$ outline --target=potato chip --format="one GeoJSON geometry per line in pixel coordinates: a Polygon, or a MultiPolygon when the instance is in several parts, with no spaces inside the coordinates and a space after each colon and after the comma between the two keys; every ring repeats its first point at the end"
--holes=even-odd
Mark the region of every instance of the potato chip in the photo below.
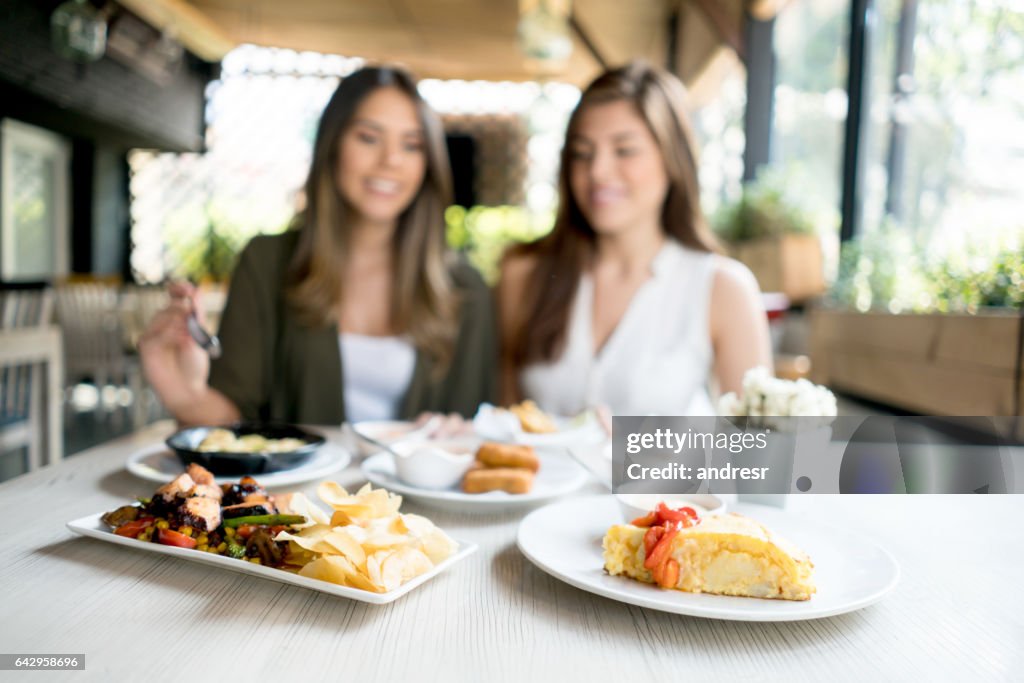
{"type": "Polygon", "coordinates": [[[432,521],[425,517],[413,514],[402,514],[403,521],[409,533],[418,538],[428,535],[436,528],[432,521]]]}
{"type": "Polygon", "coordinates": [[[325,536],[323,540],[338,551],[357,567],[365,566],[366,560],[366,553],[361,544],[348,532],[343,528],[335,528],[330,533],[325,536]]]}
{"type": "Polygon", "coordinates": [[[393,590],[406,581],[430,570],[434,566],[428,557],[418,550],[411,548],[403,548],[392,552],[381,551],[370,556],[367,563],[370,580],[376,585],[383,586],[386,591],[393,590]]]}
{"type": "Polygon", "coordinates": [[[318,496],[334,510],[330,522],[332,526],[339,526],[353,523],[358,524],[368,520],[396,514],[401,504],[401,497],[382,489],[373,490],[368,483],[354,495],[348,494],[346,490],[335,482],[324,482],[318,489],[318,496]]]}
{"type": "Polygon", "coordinates": [[[307,523],[292,526],[302,528],[316,524],[329,525],[330,519],[326,513],[301,492],[295,492],[275,495],[274,500],[280,514],[286,514],[301,515],[307,518],[307,523]]]}
{"type": "Polygon", "coordinates": [[[327,555],[308,564],[299,571],[298,575],[374,592],[385,592],[383,584],[375,584],[362,575],[348,560],[343,557],[335,555],[327,555]]]}
{"type": "Polygon", "coordinates": [[[430,534],[420,539],[420,548],[434,564],[438,564],[457,552],[459,546],[454,540],[441,530],[435,527],[434,531],[430,534]]]}
{"type": "Polygon", "coordinates": [[[454,554],[458,548],[457,543],[428,519],[418,515],[406,514],[402,516],[409,529],[409,533],[419,541],[419,547],[433,563],[437,564],[454,554]]]}
{"type": "Polygon", "coordinates": [[[322,501],[333,508],[339,505],[343,505],[349,501],[351,497],[343,487],[339,483],[331,481],[325,481],[320,484],[317,489],[317,495],[322,501]]]}
{"type": "Polygon", "coordinates": [[[396,514],[388,524],[388,532],[395,534],[404,535],[409,533],[409,529],[406,525],[401,514],[396,514]]]}
{"type": "Polygon", "coordinates": [[[294,495],[286,501],[288,510],[308,517],[313,522],[296,533],[280,532],[274,540],[289,541],[289,563],[300,567],[300,575],[376,592],[395,590],[403,583],[432,569],[434,564],[442,561],[457,551],[457,544],[425,517],[399,514],[402,498],[383,489],[374,489],[368,484],[352,495],[335,482],[324,482],[318,488],[318,495],[332,510],[330,517],[299,493],[294,495]]]}
{"type": "Polygon", "coordinates": [[[319,557],[314,553],[306,550],[294,543],[289,543],[289,547],[284,559],[285,569],[300,568],[313,561],[319,557]]]}
{"type": "Polygon", "coordinates": [[[333,547],[324,541],[324,537],[333,531],[331,527],[326,525],[317,525],[303,529],[297,534],[293,534],[287,531],[282,531],[275,536],[274,541],[283,541],[287,540],[296,544],[305,550],[317,553],[331,552],[333,547]]]}
{"type": "Polygon", "coordinates": [[[380,549],[392,548],[407,545],[415,541],[414,537],[404,533],[394,533],[390,530],[393,526],[393,520],[386,518],[371,520],[365,528],[366,536],[361,542],[371,552],[380,549]]]}
{"type": "Polygon", "coordinates": [[[361,520],[370,518],[372,514],[372,509],[368,506],[351,505],[343,509],[336,510],[332,515],[329,522],[331,526],[346,526],[350,524],[356,524],[361,520]]]}

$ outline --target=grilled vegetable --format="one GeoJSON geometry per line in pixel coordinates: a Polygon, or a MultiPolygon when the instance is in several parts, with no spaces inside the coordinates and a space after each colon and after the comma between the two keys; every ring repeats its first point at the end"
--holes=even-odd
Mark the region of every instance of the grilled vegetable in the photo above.
{"type": "Polygon", "coordinates": [[[101,521],[113,528],[117,528],[138,518],[141,512],[141,508],[132,505],[128,505],[119,508],[102,516],[101,521]]]}
{"type": "Polygon", "coordinates": [[[147,528],[153,525],[154,521],[153,517],[148,517],[126,522],[118,526],[113,532],[117,535],[132,538],[136,537],[147,528]]]}
{"type": "Polygon", "coordinates": [[[232,540],[227,542],[227,545],[224,554],[229,557],[237,559],[243,559],[246,555],[246,546],[236,543],[232,540]]]}
{"type": "Polygon", "coordinates": [[[192,549],[197,546],[197,541],[189,536],[169,529],[158,529],[156,535],[157,542],[166,545],[192,549]]]}
{"type": "Polygon", "coordinates": [[[259,557],[262,563],[269,566],[273,566],[278,564],[283,560],[284,554],[280,547],[275,543],[270,533],[263,529],[259,529],[252,534],[247,541],[245,549],[246,553],[249,557],[259,557]]]}
{"type": "Polygon", "coordinates": [[[230,519],[225,519],[222,524],[228,528],[236,528],[245,525],[265,525],[269,526],[278,525],[292,525],[306,523],[306,518],[300,515],[274,514],[272,515],[263,515],[239,517],[230,519]]]}

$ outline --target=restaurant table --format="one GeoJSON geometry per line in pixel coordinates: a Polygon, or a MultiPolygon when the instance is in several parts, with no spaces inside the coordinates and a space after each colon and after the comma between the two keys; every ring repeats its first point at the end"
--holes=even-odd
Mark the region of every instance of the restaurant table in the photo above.
{"type": "MultiPolygon", "coordinates": [[[[0,508],[6,561],[1,566],[0,653],[85,653],[85,671],[0,673],[0,680],[165,681],[492,681],[847,680],[1000,680],[1024,678],[1024,497],[1012,495],[972,496],[800,496],[788,514],[856,531],[891,551],[902,568],[897,588],[878,604],[843,616],[788,623],[730,622],[680,616],[631,606],[576,589],[535,568],[516,548],[516,529],[525,512],[495,514],[442,512],[407,501],[402,509],[428,515],[453,536],[478,543],[481,550],[389,605],[376,606],[195,563],[75,536],[64,527],[67,521],[123,505],[135,495],[149,495],[156,486],[133,476],[123,469],[129,454],[170,434],[171,424],[160,423],[0,485],[0,508]]],[[[356,463],[332,477],[349,488],[363,481],[356,463]]],[[[297,488],[314,494],[316,481],[297,488]]]]}

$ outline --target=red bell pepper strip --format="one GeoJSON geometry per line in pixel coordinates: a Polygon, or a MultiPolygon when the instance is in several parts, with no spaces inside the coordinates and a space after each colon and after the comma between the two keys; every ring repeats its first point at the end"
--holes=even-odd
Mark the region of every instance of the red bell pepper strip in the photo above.
{"type": "Polygon", "coordinates": [[[157,542],[165,545],[193,549],[198,545],[196,539],[176,531],[168,529],[158,529],[156,538],[157,542]]]}

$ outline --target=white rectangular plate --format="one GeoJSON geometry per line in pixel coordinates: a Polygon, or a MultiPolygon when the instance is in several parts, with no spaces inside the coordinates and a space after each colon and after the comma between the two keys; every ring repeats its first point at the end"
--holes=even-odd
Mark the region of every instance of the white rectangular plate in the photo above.
{"type": "Polygon", "coordinates": [[[218,567],[222,569],[248,574],[337,596],[373,604],[387,604],[401,597],[426,582],[452,565],[477,551],[478,545],[454,539],[459,547],[457,552],[427,572],[386,593],[376,593],[301,576],[285,571],[219,555],[143,541],[116,535],[101,520],[103,513],[96,513],[67,523],[68,529],[77,534],[143,551],[176,557],[218,567]]]}

